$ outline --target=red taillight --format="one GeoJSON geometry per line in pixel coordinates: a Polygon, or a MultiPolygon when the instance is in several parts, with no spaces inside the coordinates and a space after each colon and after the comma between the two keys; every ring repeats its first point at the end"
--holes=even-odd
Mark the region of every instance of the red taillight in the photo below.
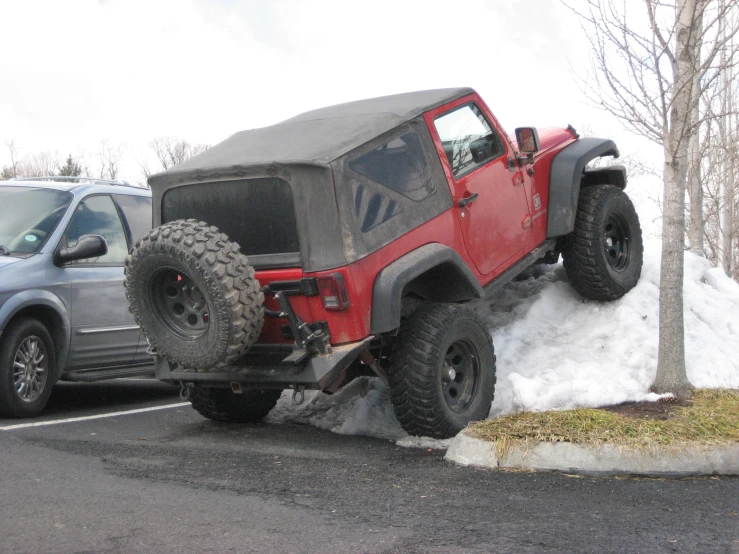
{"type": "Polygon", "coordinates": [[[340,311],[349,307],[350,303],[347,288],[342,274],[337,273],[317,277],[317,284],[324,308],[329,311],[340,311]]]}

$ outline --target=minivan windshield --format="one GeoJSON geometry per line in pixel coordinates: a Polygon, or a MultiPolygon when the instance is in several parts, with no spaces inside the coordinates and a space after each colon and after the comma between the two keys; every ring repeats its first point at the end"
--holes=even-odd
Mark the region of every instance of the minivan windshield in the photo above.
{"type": "Polygon", "coordinates": [[[73,199],[73,195],[69,192],[51,189],[27,187],[0,186],[0,255],[27,256],[38,252],[56,227],[73,199]]]}

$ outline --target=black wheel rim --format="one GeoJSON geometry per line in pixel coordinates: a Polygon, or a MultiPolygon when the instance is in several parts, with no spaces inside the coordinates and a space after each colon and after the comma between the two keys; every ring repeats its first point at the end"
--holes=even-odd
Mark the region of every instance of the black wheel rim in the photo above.
{"type": "Polygon", "coordinates": [[[205,293],[194,282],[188,275],[171,268],[164,268],[155,273],[151,280],[150,293],[150,298],[154,313],[159,321],[175,334],[182,338],[189,340],[195,340],[201,337],[208,331],[210,324],[210,311],[205,293]]]}
{"type": "Polygon", "coordinates": [[[29,403],[36,401],[42,394],[46,385],[48,374],[48,357],[46,348],[42,340],[35,336],[28,336],[21,343],[16,351],[13,361],[13,377],[16,394],[21,401],[29,403]]]}
{"type": "Polygon", "coordinates": [[[445,401],[451,410],[457,413],[464,413],[470,408],[478,391],[481,372],[480,367],[480,359],[476,349],[472,343],[466,340],[461,340],[453,343],[448,348],[442,365],[441,376],[442,388],[445,401]]]}
{"type": "Polygon", "coordinates": [[[617,214],[609,214],[605,222],[603,236],[603,246],[606,258],[610,267],[616,271],[621,271],[626,268],[630,260],[631,244],[631,238],[628,225],[625,219],[621,216],[617,214]]]}

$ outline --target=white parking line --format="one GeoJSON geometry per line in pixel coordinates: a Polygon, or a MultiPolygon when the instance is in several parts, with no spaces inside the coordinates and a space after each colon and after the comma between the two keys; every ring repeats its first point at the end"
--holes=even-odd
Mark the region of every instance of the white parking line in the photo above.
{"type": "Polygon", "coordinates": [[[39,422],[20,424],[0,427],[0,431],[6,431],[32,427],[46,426],[59,424],[114,417],[120,416],[174,408],[178,407],[189,406],[191,402],[181,402],[181,403],[124,411],[80,417],[39,422]]]}

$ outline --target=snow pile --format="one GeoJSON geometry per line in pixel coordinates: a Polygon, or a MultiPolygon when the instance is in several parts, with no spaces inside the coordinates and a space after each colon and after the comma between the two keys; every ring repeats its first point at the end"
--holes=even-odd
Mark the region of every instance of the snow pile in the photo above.
{"type": "MultiPolygon", "coordinates": [[[[493,302],[478,301],[473,305],[490,324],[497,355],[497,386],[490,417],[522,410],[534,411],[590,407],[654,398],[647,390],[654,379],[657,363],[660,242],[655,241],[645,244],[644,266],[640,283],[622,299],[609,303],[586,301],[569,286],[562,264],[535,267],[528,278],[511,283],[493,302]]],[[[690,381],[697,387],[722,387],[739,388],[739,286],[702,258],[685,253],[685,325],[687,370],[690,381]]],[[[358,434],[398,440],[402,446],[442,447],[445,442],[407,437],[394,417],[387,388],[379,379],[363,378],[354,381],[337,394],[330,396],[319,393],[307,394],[305,405],[294,406],[288,390],[267,421],[304,423],[343,434],[358,434]]]]}
{"type": "MultiPolygon", "coordinates": [[[[513,283],[491,309],[479,308],[491,325],[498,358],[498,385],[490,417],[522,410],[537,411],[599,406],[649,398],[648,389],[655,376],[657,364],[660,242],[646,243],[642,277],[636,287],[622,299],[608,303],[585,301],[568,285],[563,266],[550,266],[549,271],[539,277],[513,283]]],[[[697,387],[739,387],[739,286],[705,260],[687,252],[685,258],[684,298],[687,372],[690,380],[697,387]]]]}
{"type": "Polygon", "coordinates": [[[341,434],[374,436],[379,438],[398,439],[407,437],[394,415],[390,400],[390,391],[379,378],[361,377],[352,381],[332,396],[311,390],[305,393],[305,402],[297,407],[292,400],[292,391],[285,391],[275,407],[269,414],[265,421],[273,423],[293,422],[312,425],[319,428],[341,434]]]}

